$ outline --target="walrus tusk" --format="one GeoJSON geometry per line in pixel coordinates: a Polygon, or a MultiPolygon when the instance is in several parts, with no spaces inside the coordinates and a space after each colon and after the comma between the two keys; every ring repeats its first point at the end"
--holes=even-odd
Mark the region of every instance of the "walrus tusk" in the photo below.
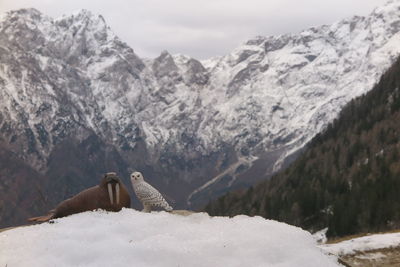
{"type": "Polygon", "coordinates": [[[118,182],[116,185],[116,201],[118,205],[120,202],[120,187],[118,182]]]}
{"type": "Polygon", "coordinates": [[[109,183],[107,184],[109,197],[110,199],[111,205],[113,205],[113,194],[112,187],[111,183],[109,183]]]}

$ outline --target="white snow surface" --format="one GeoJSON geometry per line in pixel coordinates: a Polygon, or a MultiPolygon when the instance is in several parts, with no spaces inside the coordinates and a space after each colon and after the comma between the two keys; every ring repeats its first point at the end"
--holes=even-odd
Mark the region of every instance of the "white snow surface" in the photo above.
{"type": "Polygon", "coordinates": [[[332,256],[325,255],[317,246],[311,235],[299,228],[259,217],[237,216],[232,218],[224,217],[211,217],[204,213],[197,213],[185,216],[161,212],[144,213],[131,209],[124,209],[116,214],[102,211],[86,212],[55,220],[54,224],[43,224],[18,228],[0,233],[0,266],[104,266],[240,266],[319,267],[340,266],[332,256]]]}
{"type": "Polygon", "coordinates": [[[389,233],[387,234],[375,234],[349,240],[348,240],[333,244],[328,244],[320,245],[321,248],[328,253],[338,256],[345,255],[350,255],[354,254],[358,252],[363,252],[380,249],[387,248],[400,247],[400,233],[389,233]]]}
{"type": "Polygon", "coordinates": [[[321,230],[317,232],[316,231],[313,235],[313,237],[317,242],[319,244],[325,244],[327,242],[327,238],[326,234],[328,230],[328,228],[325,228],[321,230]]]}

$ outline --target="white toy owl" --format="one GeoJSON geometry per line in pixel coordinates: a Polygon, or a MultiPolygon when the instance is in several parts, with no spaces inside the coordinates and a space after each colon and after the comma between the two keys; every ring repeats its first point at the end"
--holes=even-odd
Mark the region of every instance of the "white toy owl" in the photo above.
{"type": "Polygon", "coordinates": [[[167,202],[157,189],[152,186],[144,181],[143,175],[139,172],[133,172],[131,175],[131,182],[135,193],[137,197],[143,205],[143,212],[150,212],[152,206],[157,206],[162,208],[168,211],[172,211],[173,209],[167,202]]]}

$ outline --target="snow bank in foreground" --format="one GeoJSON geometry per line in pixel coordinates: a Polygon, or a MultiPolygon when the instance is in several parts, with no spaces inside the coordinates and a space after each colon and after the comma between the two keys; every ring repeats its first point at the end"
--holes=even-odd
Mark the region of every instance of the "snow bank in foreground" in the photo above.
{"type": "Polygon", "coordinates": [[[334,259],[323,254],[309,233],[296,227],[259,217],[237,216],[233,218],[223,217],[211,217],[204,213],[196,213],[188,216],[184,216],[163,212],[143,213],[130,209],[124,209],[118,213],[109,213],[101,211],[83,213],[56,220],[54,224],[44,224],[18,228],[0,233],[0,266],[138,266],[242,266],[319,267],[339,266],[334,259]]]}
{"type": "Polygon", "coordinates": [[[400,246],[400,233],[391,233],[389,234],[378,234],[370,235],[341,242],[333,244],[327,244],[319,246],[326,252],[339,256],[344,255],[356,254],[358,252],[362,252],[379,249],[385,248],[398,247],[400,246]]]}

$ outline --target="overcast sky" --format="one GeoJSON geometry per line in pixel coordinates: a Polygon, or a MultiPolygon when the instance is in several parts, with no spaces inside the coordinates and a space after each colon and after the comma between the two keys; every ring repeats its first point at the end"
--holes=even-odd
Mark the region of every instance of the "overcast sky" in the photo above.
{"type": "Polygon", "coordinates": [[[121,39],[129,44],[140,57],[156,57],[162,50],[167,50],[172,53],[183,53],[199,59],[203,59],[218,55],[226,54],[246,40],[257,35],[272,35],[299,31],[306,28],[323,24],[328,24],[353,15],[366,15],[372,11],[374,7],[385,4],[386,0],[195,0],[51,0],[0,0],[0,14],[16,8],[33,7],[55,18],[65,14],[69,14],[80,9],[87,9],[97,14],[101,14],[111,28],[121,39]]]}

